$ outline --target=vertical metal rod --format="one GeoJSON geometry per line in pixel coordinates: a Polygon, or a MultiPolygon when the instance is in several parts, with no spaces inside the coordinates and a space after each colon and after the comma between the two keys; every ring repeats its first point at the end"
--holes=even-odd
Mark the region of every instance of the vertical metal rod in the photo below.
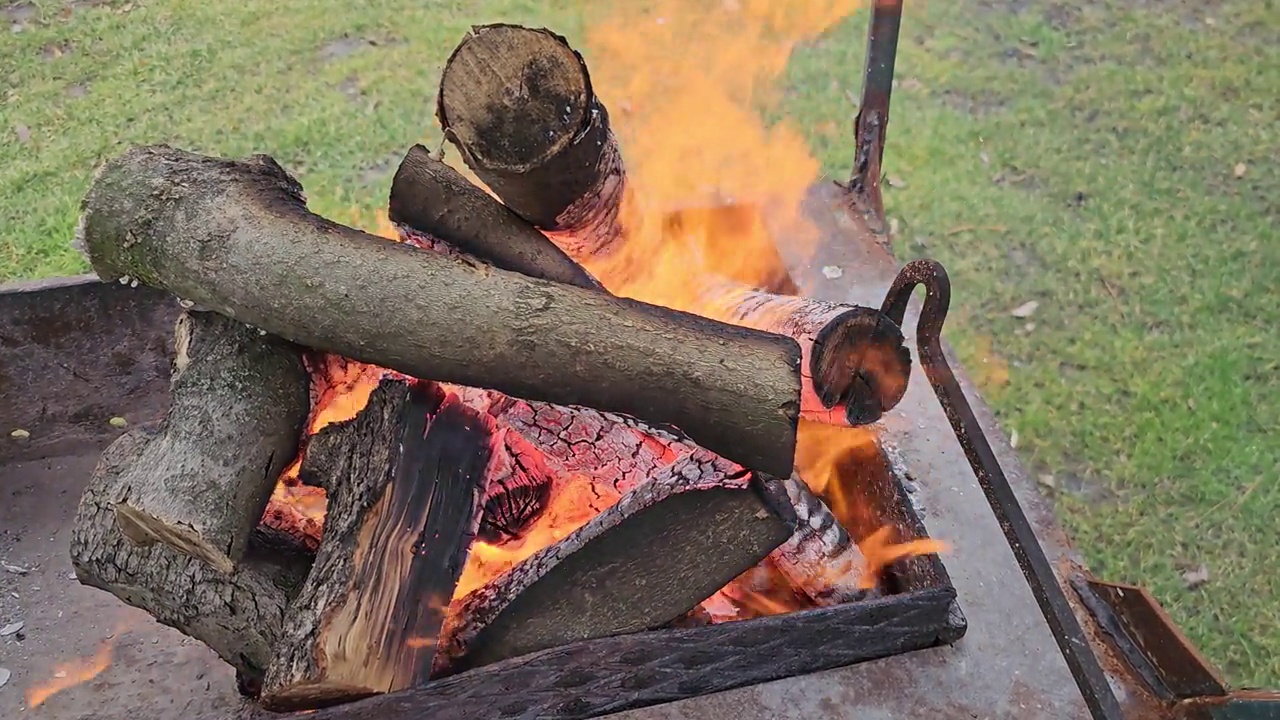
{"type": "Polygon", "coordinates": [[[855,123],[855,150],[854,167],[848,188],[864,202],[882,231],[885,219],[881,189],[881,166],[888,122],[896,53],[902,10],[902,0],[875,0],[869,27],[861,101],[855,123]]]}
{"type": "Polygon", "coordinates": [[[1056,575],[1038,540],[943,353],[941,342],[941,330],[949,307],[950,283],[944,268],[933,260],[916,260],[904,266],[886,296],[881,310],[901,327],[912,292],[917,285],[923,285],[927,292],[916,330],[919,360],[1033,593],[1088,707],[1094,720],[1123,720],[1120,706],[1056,575]]]}

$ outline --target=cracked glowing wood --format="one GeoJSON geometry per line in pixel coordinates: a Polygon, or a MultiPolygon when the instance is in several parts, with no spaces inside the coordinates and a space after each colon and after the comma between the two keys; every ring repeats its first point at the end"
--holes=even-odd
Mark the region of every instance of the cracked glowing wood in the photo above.
{"type": "Polygon", "coordinates": [[[630,491],[563,540],[536,553],[500,577],[455,602],[443,629],[436,675],[445,675],[570,642],[662,627],[691,611],[697,604],[770,553],[791,535],[795,519],[768,480],[705,451],[670,465],[630,491]]]}
{"type": "Polygon", "coordinates": [[[165,544],[205,562],[222,573],[230,573],[243,554],[250,535],[259,522],[277,479],[298,448],[308,410],[307,373],[298,347],[215,313],[187,312],[180,315],[175,328],[175,357],[171,381],[172,402],[160,433],[118,477],[121,494],[114,506],[122,534],[137,545],[165,544]]]}
{"type": "Polygon", "coordinates": [[[700,444],[760,472],[789,477],[792,468],[799,401],[799,349],[793,340],[643,303],[426,253],[328,221],[307,211],[297,182],[266,155],[242,161],[209,158],[162,146],[132,149],[103,165],[85,199],[78,238],[100,278],[131,277],[311,348],[439,381],[497,389],[519,397],[598,408],[677,426],[700,444]]]}
{"type": "Polygon", "coordinates": [[[819,606],[831,606],[864,599],[870,593],[863,578],[868,566],[859,548],[823,501],[809,490],[803,481],[794,477],[781,481],[797,519],[796,532],[770,555],[770,560],[791,583],[819,606]]]}
{"type": "Polygon", "coordinates": [[[249,540],[245,553],[230,573],[219,572],[207,563],[162,544],[136,545],[122,534],[114,505],[132,488],[126,477],[151,445],[163,437],[157,426],[149,425],[130,429],[105,450],[81,498],[72,526],[70,554],[77,578],[83,584],[109,592],[128,604],[152,614],[158,621],[204,643],[247,678],[260,678],[275,645],[289,604],[306,573],[311,556],[294,548],[265,543],[256,534],[249,540]]]}
{"type": "Polygon", "coordinates": [[[302,480],[323,486],[329,497],[324,529],[314,564],[288,614],[276,653],[266,673],[260,701],[274,710],[311,709],[426,683],[435,657],[437,634],[475,533],[485,478],[497,436],[492,420],[466,407],[457,396],[436,384],[387,376],[372,393],[365,408],[354,419],[325,427],[309,443],[301,471],[302,480]]]}
{"type": "Polygon", "coordinates": [[[442,161],[436,159],[420,144],[410,148],[393,178],[388,207],[390,220],[421,232],[445,239],[454,246],[499,268],[537,278],[588,288],[604,289],[593,277],[532,225],[442,161]]]}

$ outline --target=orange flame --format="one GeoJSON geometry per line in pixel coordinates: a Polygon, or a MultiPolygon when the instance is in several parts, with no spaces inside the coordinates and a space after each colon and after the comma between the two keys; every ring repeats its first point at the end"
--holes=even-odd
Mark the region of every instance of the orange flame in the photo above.
{"type": "Polygon", "coordinates": [[[891,526],[883,526],[858,543],[866,562],[866,568],[860,579],[860,585],[865,589],[871,589],[875,587],[881,572],[887,567],[898,560],[919,555],[944,552],[949,549],[945,543],[931,538],[921,538],[899,543],[891,541],[896,529],[891,526]]]}
{"type": "Polygon", "coordinates": [[[92,656],[62,663],[56,665],[53,677],[49,680],[29,688],[24,695],[28,707],[34,709],[42,704],[55,694],[89,681],[96,677],[110,666],[113,658],[113,641],[105,640],[99,646],[97,650],[92,656]]]}

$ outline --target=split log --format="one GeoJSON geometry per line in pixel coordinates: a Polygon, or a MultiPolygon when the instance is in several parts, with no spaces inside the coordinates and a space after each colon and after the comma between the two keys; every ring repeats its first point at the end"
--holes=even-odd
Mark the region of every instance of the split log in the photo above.
{"type": "Polygon", "coordinates": [[[470,386],[491,387],[516,396],[618,412],[679,427],[701,445],[753,469],[780,477],[791,475],[799,401],[799,349],[792,340],[679,312],[426,253],[327,221],[306,211],[299,184],[266,155],[243,162],[209,158],[162,146],[132,149],[103,166],[89,191],[77,235],[99,277],[106,279],[133,278],[309,347],[421,377],[470,386]]]}
{"type": "Polygon", "coordinates": [[[599,282],[533,226],[443,162],[432,157],[427,149],[415,144],[409,150],[394,176],[389,197],[389,220],[420,232],[444,239],[461,251],[480,258],[496,267],[528,276],[586,288],[603,289],[599,282]]]}
{"type": "Polygon", "coordinates": [[[177,319],[174,359],[171,383],[172,403],[160,434],[118,478],[123,493],[114,506],[121,532],[136,545],[164,544],[205,562],[221,573],[230,573],[243,554],[252,531],[258,525],[277,479],[297,451],[309,408],[306,371],[299,348],[215,313],[185,312],[177,319]]]}
{"type": "Polygon", "coordinates": [[[355,419],[325,427],[310,441],[301,471],[302,480],[324,487],[329,499],[321,543],[310,572],[285,621],[282,640],[265,676],[262,705],[275,710],[312,709],[426,683],[433,663],[437,634],[472,540],[496,433],[492,421],[468,408],[436,384],[389,377],[383,380],[355,419]]]}
{"type": "Polygon", "coordinates": [[[306,553],[284,552],[278,547],[259,544],[257,535],[251,538],[242,557],[231,572],[225,573],[166,544],[137,545],[122,534],[114,507],[134,488],[126,479],[151,445],[164,437],[157,425],[130,429],[105,450],[79,503],[72,530],[70,553],[77,578],[83,584],[109,592],[128,604],[150,613],[156,620],[206,644],[251,684],[261,678],[277,642],[289,603],[306,575],[310,559],[306,553]]]}
{"type": "Polygon", "coordinates": [[[504,575],[455,602],[442,635],[436,676],[448,675],[508,658],[577,641],[663,627],[685,615],[728,582],[763,559],[792,534],[795,520],[786,504],[778,502],[776,483],[709,454],[707,458],[693,458],[674,464],[630,492],[559,543],[539,551],[504,575]]]}
{"type": "Polygon", "coordinates": [[[564,38],[547,30],[500,24],[474,27],[448,58],[440,82],[437,112],[445,137],[459,149],[465,163],[508,207],[540,229],[572,234],[588,254],[597,253],[618,238],[623,174],[621,160],[605,107],[594,94],[585,62],[564,38]]]}

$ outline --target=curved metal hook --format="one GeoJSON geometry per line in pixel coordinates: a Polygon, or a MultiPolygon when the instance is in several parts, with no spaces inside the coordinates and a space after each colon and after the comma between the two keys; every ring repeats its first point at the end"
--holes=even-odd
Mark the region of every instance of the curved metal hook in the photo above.
{"type": "Polygon", "coordinates": [[[886,294],[881,310],[902,328],[912,291],[919,285],[925,286],[926,295],[917,325],[916,336],[919,361],[994,513],[1081,692],[1094,720],[1122,720],[1120,706],[1102,669],[1035,533],[1016,497],[960,385],[946,360],[941,343],[941,332],[950,304],[950,282],[944,267],[934,260],[916,260],[904,266],[886,294]]]}

